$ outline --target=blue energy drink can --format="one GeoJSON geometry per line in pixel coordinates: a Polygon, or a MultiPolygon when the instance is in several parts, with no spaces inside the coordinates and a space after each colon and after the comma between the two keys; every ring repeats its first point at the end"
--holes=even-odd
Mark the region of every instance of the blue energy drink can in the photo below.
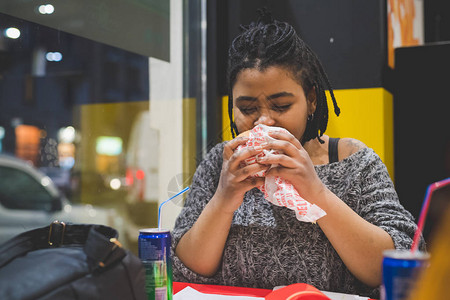
{"type": "Polygon", "coordinates": [[[173,296],[172,283],[172,265],[170,253],[171,240],[170,230],[160,230],[157,228],[139,229],[138,248],[139,256],[144,266],[146,275],[146,290],[148,300],[172,300],[173,296]]]}
{"type": "Polygon", "coordinates": [[[415,287],[419,275],[422,270],[428,266],[429,260],[429,254],[427,253],[417,251],[413,252],[409,250],[387,250],[383,252],[383,258],[382,273],[383,280],[380,293],[381,300],[407,300],[415,287]]]}

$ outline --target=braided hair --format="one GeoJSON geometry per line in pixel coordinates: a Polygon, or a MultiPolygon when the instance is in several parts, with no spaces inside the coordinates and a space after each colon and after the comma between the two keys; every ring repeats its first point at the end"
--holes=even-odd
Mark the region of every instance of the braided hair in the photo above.
{"type": "Polygon", "coordinates": [[[236,125],[233,120],[233,103],[232,90],[238,75],[242,70],[255,68],[262,71],[272,66],[278,66],[290,71],[294,78],[303,88],[306,96],[313,89],[315,89],[317,100],[316,112],[308,117],[307,124],[302,143],[317,138],[322,143],[321,137],[327,128],[328,118],[328,108],[325,88],[329,90],[333,102],[334,112],[338,116],[340,112],[329,80],[317,56],[303,40],[297,34],[293,27],[287,23],[274,20],[265,8],[258,11],[260,15],[258,21],[246,26],[241,26],[243,32],[233,40],[229,50],[228,65],[228,81],[229,97],[228,110],[233,138],[239,134],[236,125]]]}

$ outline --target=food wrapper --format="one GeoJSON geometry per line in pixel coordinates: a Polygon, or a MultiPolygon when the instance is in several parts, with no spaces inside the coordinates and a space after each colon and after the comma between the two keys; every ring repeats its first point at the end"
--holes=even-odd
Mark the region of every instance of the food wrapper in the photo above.
{"type": "MultiPolygon", "coordinates": [[[[278,206],[283,206],[295,211],[296,217],[299,221],[316,223],[315,222],[320,218],[326,215],[326,212],[316,205],[310,203],[301,197],[298,192],[290,182],[278,176],[270,175],[266,177],[266,171],[264,170],[250,176],[259,177],[265,177],[265,184],[259,187],[259,188],[264,194],[265,199],[271,203],[278,206]]],[[[247,143],[238,147],[235,151],[238,151],[246,147],[252,147],[257,146],[274,139],[269,136],[269,131],[287,131],[286,129],[279,127],[273,127],[260,124],[253,128],[249,133],[247,143]]],[[[273,150],[264,150],[259,155],[244,160],[246,165],[257,163],[257,159],[271,154],[277,154],[280,152],[273,150]]],[[[277,165],[272,165],[269,169],[275,166],[277,165]]]]}

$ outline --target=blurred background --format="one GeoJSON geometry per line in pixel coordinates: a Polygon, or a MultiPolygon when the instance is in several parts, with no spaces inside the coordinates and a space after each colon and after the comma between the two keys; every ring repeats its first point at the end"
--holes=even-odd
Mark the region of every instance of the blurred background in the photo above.
{"type": "MultiPolygon", "coordinates": [[[[226,58],[229,44],[241,26],[257,19],[257,8],[267,7],[277,19],[289,22],[319,56],[329,76],[342,112],[339,118],[331,116],[327,135],[358,138],[375,150],[386,164],[403,204],[417,219],[427,185],[450,176],[449,96],[445,88],[450,80],[450,2],[442,0],[341,0],[246,0],[84,0],[74,1],[52,0],[1,0],[0,8],[0,242],[24,230],[47,225],[56,218],[76,222],[104,223],[118,229],[123,243],[135,252],[139,228],[156,227],[158,204],[188,186],[198,163],[213,145],[231,138],[227,113],[226,58]]],[[[182,198],[163,207],[162,226],[171,229],[182,205],[182,198]]],[[[440,213],[429,218],[429,226],[438,222],[440,213]]],[[[448,203],[448,192],[442,203],[448,203]]]]}

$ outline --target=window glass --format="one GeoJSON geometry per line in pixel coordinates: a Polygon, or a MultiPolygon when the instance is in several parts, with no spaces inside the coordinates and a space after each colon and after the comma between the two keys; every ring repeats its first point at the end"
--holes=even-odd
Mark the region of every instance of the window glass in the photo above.
{"type": "MultiPolygon", "coordinates": [[[[157,226],[159,204],[188,185],[195,167],[196,139],[197,91],[191,87],[199,78],[197,59],[186,53],[197,48],[194,44],[199,30],[199,1],[167,0],[88,0],[72,1],[54,0],[45,2],[2,0],[0,4],[0,152],[16,156],[32,164],[34,168],[50,177],[72,208],[63,207],[65,214],[92,212],[89,207],[100,207],[113,210],[120,220],[106,225],[117,226],[129,235],[120,237],[125,246],[135,247],[139,228],[157,226]]],[[[168,204],[167,208],[162,210],[164,227],[172,228],[182,204],[168,204]]],[[[30,184],[22,189],[12,184],[9,191],[11,199],[9,206],[35,191],[30,184]]]]}

